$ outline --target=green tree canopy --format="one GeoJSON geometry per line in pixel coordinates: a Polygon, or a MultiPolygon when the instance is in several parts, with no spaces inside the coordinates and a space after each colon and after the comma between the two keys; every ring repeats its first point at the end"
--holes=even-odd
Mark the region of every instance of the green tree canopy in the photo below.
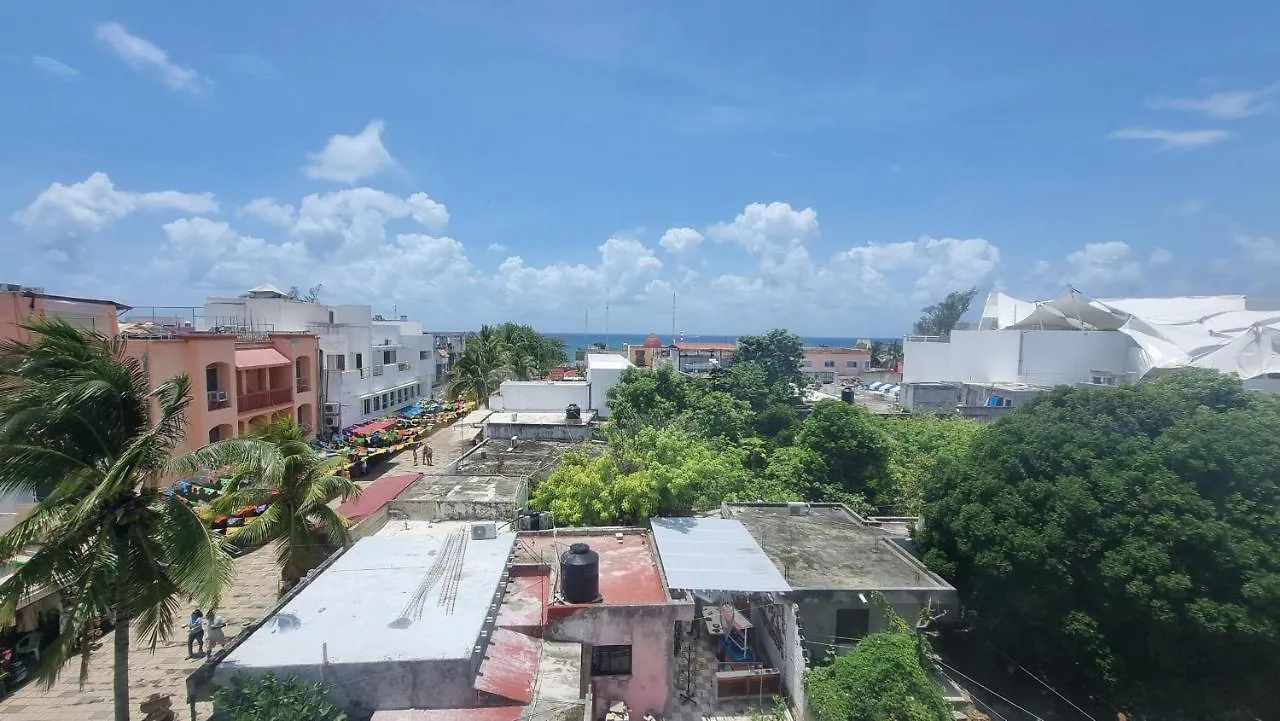
{"type": "Polygon", "coordinates": [[[817,402],[809,416],[802,423],[796,439],[798,446],[812,451],[824,461],[828,471],[828,484],[833,493],[860,494],[874,497],[883,489],[889,442],[878,421],[869,414],[863,407],[834,400],[817,402]]]}
{"type": "Polygon", "coordinates": [[[28,593],[40,587],[59,588],[63,596],[62,634],[41,652],[35,676],[51,685],[67,661],[79,657],[82,684],[93,655],[93,630],[100,618],[114,621],[114,718],[125,721],[130,717],[129,682],[130,629],[137,628],[151,649],[170,635],[177,607],[193,596],[203,604],[215,603],[233,570],[224,545],[188,506],[155,486],[170,471],[173,451],[185,438],[185,414],[190,398],[190,383],[185,375],[165,380],[152,389],[144,363],[127,355],[124,341],[85,332],[58,319],[24,325],[34,338],[28,342],[6,342],[0,349],[0,493],[40,491],[44,496],[27,517],[0,537],[0,559],[8,559],[33,546],[29,560],[0,584],[0,626],[7,625],[28,593]]]}
{"type": "Polygon", "coordinates": [[[981,431],[965,455],[926,480],[922,531],[916,535],[930,565],[953,580],[964,596],[976,627],[1005,648],[1059,669],[1078,669],[1114,687],[1175,690],[1183,684],[1275,669],[1280,653],[1280,443],[1280,402],[1270,396],[1249,396],[1238,381],[1211,371],[1183,370],[1134,387],[1100,390],[1061,389],[1042,395],[981,431]]]}
{"type": "Polygon", "coordinates": [[[610,419],[615,427],[625,430],[637,430],[646,425],[666,425],[671,423],[690,406],[690,389],[688,381],[668,364],[655,369],[629,368],[623,372],[618,382],[607,392],[611,411],[610,419]]]}
{"type": "Polygon", "coordinates": [[[269,672],[260,677],[238,672],[228,685],[215,690],[213,699],[214,711],[212,721],[346,721],[347,715],[331,703],[322,684],[303,681],[295,676],[281,678],[269,672]]]}
{"type": "Polygon", "coordinates": [[[795,496],[792,489],[759,480],[748,468],[747,450],[740,446],[715,447],[675,427],[657,428],[648,425],[634,434],[612,436],[610,448],[600,455],[566,454],[559,466],[535,487],[531,506],[551,511],[560,525],[608,525],[621,522],[644,523],[650,516],[715,508],[723,501],[786,500],[795,496]]]}
{"type": "Polygon", "coordinates": [[[734,364],[745,362],[758,364],[763,372],[766,386],[775,387],[781,384],[786,387],[790,384],[800,387],[803,383],[800,365],[803,358],[803,346],[799,337],[783,329],[774,329],[763,335],[752,335],[739,338],[737,348],[734,354],[734,364]]]}
{"type": "Polygon", "coordinates": [[[886,485],[882,488],[885,504],[894,506],[896,514],[915,515],[920,514],[921,496],[924,485],[936,472],[941,463],[966,455],[982,427],[975,422],[961,418],[922,416],[917,418],[885,420],[882,424],[888,438],[887,472],[886,485]]]}
{"type": "Polygon", "coordinates": [[[931,661],[926,654],[922,636],[912,633],[902,619],[894,614],[890,606],[877,596],[878,605],[889,621],[888,630],[867,635],[847,654],[835,658],[831,664],[812,668],[804,679],[810,707],[819,721],[951,721],[951,709],[930,674],[931,661]]]}
{"type": "Polygon", "coordinates": [[[288,416],[281,416],[246,437],[230,439],[210,444],[182,460],[183,470],[190,472],[202,469],[228,470],[234,480],[212,506],[217,513],[230,513],[238,508],[268,504],[266,512],[250,521],[235,537],[235,544],[247,548],[274,541],[284,589],[292,588],[305,574],[319,564],[332,549],[347,544],[350,539],[345,520],[327,504],[335,499],[346,500],[359,494],[360,488],[350,480],[334,472],[309,445],[305,431],[288,416]]]}
{"type": "Polygon", "coordinates": [[[978,291],[976,287],[972,287],[967,290],[950,292],[941,302],[922,309],[922,316],[914,323],[913,334],[925,336],[948,336],[955,328],[968,310],[978,291]]]}

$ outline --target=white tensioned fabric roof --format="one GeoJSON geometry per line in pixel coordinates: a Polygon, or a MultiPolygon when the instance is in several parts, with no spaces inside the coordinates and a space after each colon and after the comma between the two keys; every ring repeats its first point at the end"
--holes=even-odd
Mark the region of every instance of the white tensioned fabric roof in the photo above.
{"type": "Polygon", "coordinates": [[[651,523],[655,544],[670,588],[699,591],[759,592],[788,592],[792,588],[743,524],[736,519],[708,518],[652,518],[651,523]]]}
{"type": "Polygon", "coordinates": [[[1142,372],[1187,366],[1209,368],[1250,378],[1270,373],[1280,373],[1280,304],[1273,310],[1250,309],[1248,297],[1240,295],[1095,300],[1073,290],[1054,300],[1033,302],[1022,301],[999,292],[990,293],[984,311],[983,326],[997,329],[1104,330],[1121,332],[1133,339],[1142,352],[1142,372]]]}

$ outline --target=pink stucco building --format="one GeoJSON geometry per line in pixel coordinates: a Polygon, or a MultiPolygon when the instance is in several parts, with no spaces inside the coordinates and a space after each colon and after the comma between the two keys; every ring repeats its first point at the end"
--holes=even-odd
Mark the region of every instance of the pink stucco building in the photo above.
{"type": "Polygon", "coordinates": [[[144,361],[153,387],[184,372],[191,380],[192,400],[187,412],[188,434],[178,453],[190,452],[212,441],[239,436],[255,425],[277,415],[287,415],[309,429],[316,425],[318,336],[308,333],[264,333],[251,338],[230,333],[196,332],[189,324],[156,322],[126,323],[117,318],[131,307],[113,301],[46,294],[43,289],[8,285],[0,286],[0,340],[29,340],[30,333],[21,326],[33,319],[56,317],[95,333],[125,337],[127,353],[144,361]]]}

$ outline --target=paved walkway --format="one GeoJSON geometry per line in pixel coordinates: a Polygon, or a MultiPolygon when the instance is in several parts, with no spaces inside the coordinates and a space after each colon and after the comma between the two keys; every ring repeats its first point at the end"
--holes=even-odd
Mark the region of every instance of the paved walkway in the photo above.
{"type": "MultiPolygon", "coordinates": [[[[0,702],[0,718],[4,721],[110,721],[113,717],[113,664],[111,638],[108,634],[94,655],[84,689],[78,689],[78,662],[74,661],[65,668],[61,679],[47,692],[40,684],[29,683],[0,702]]],[[[132,719],[143,719],[137,705],[152,694],[170,695],[175,710],[183,721],[190,718],[186,703],[186,677],[200,665],[201,659],[186,658],[186,633],[176,628],[168,642],[162,641],[154,652],[135,645],[130,657],[130,702],[132,719]]],[[[236,575],[218,611],[228,622],[227,635],[231,637],[269,611],[277,603],[280,572],[274,561],[274,548],[268,546],[246,553],[235,560],[236,575]]],[[[449,463],[464,453],[475,430],[454,425],[437,430],[427,440],[434,450],[433,466],[414,466],[411,452],[405,451],[378,467],[377,473],[359,481],[363,487],[382,475],[414,471],[430,474],[444,474],[449,463]]],[[[198,718],[207,718],[212,709],[209,703],[197,705],[198,718]]],[[[177,623],[184,623],[191,609],[183,609],[177,623]]]]}

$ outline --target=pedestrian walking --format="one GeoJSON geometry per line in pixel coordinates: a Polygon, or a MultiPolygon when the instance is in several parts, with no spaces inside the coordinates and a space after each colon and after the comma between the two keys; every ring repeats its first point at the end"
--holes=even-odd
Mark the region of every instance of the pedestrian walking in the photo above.
{"type": "Polygon", "coordinates": [[[423,459],[428,466],[433,465],[433,451],[430,445],[423,445],[422,452],[423,459]]]}
{"type": "Polygon", "coordinates": [[[420,443],[416,439],[413,443],[412,448],[413,464],[415,467],[419,465],[419,447],[420,443]]]}
{"type": "Polygon", "coordinates": [[[201,610],[197,608],[192,613],[185,627],[188,631],[188,659],[197,655],[193,648],[198,646],[199,650],[199,655],[203,655],[204,651],[204,632],[203,615],[201,610]]]}
{"type": "Polygon", "coordinates": [[[212,656],[215,649],[219,646],[226,647],[227,643],[225,632],[226,621],[212,609],[204,618],[207,631],[208,641],[208,655],[212,656]]]}

